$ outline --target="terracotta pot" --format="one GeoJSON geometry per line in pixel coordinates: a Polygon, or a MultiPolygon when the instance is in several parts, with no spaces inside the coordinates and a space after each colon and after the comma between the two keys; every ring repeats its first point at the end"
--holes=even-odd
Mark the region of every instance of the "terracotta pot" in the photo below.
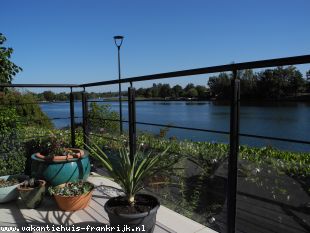
{"type": "Polygon", "coordinates": [[[89,191],[91,192],[78,196],[72,196],[70,197],[66,196],[54,195],[56,201],[58,206],[61,210],[68,211],[74,211],[86,208],[88,205],[91,199],[93,191],[89,191]]]}
{"type": "MultiPolygon", "coordinates": [[[[86,208],[88,205],[91,199],[93,191],[93,188],[91,191],[82,195],[76,196],[65,196],[54,194],[55,199],[58,206],[61,210],[68,211],[74,211],[86,208]]],[[[67,184],[62,184],[58,186],[61,187],[62,187],[66,185],[67,184]]]]}
{"type": "Polygon", "coordinates": [[[71,159],[80,158],[84,156],[84,150],[79,149],[75,148],[66,148],[63,150],[67,151],[71,150],[70,151],[74,152],[74,154],[62,155],[57,155],[52,157],[48,157],[39,153],[36,153],[35,156],[40,159],[51,161],[67,161],[71,159]]]}

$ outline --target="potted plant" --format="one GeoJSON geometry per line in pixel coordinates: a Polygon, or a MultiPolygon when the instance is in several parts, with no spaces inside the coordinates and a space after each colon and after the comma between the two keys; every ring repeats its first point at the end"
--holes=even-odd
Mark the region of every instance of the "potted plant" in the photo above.
{"type": "Polygon", "coordinates": [[[116,228],[119,227],[130,227],[132,232],[138,232],[143,229],[146,232],[153,232],[156,221],[156,215],[160,204],[157,198],[152,195],[137,193],[143,189],[145,180],[151,177],[158,172],[161,161],[168,148],[161,154],[156,154],[151,152],[145,153],[139,149],[133,157],[133,160],[130,159],[130,154],[127,148],[120,149],[119,152],[113,155],[106,155],[98,145],[94,144],[90,146],[86,145],[92,155],[99,160],[109,173],[112,179],[121,186],[124,193],[124,195],[111,198],[106,203],[104,207],[105,210],[108,214],[111,226],[116,228]]]}
{"type": "Polygon", "coordinates": [[[90,163],[88,153],[87,151],[75,148],[68,148],[62,134],[51,133],[47,138],[39,140],[32,141],[32,145],[28,146],[32,148],[31,152],[36,151],[36,153],[34,152],[31,157],[31,176],[38,179],[42,179],[46,181],[53,186],[56,186],[65,183],[72,182],[76,182],[80,180],[86,180],[90,173],[90,163]]]}
{"type": "Polygon", "coordinates": [[[27,177],[20,175],[8,175],[6,176],[1,176],[0,179],[0,203],[3,203],[11,201],[16,199],[18,196],[17,186],[27,177]]]}
{"type": "Polygon", "coordinates": [[[55,199],[58,206],[61,210],[68,211],[74,211],[86,208],[88,205],[91,199],[94,187],[93,183],[82,181],[78,181],[80,182],[72,182],[59,185],[55,187],[49,187],[49,193],[54,196],[55,199]]]}
{"type": "Polygon", "coordinates": [[[17,190],[18,190],[21,197],[21,198],[27,207],[33,209],[38,207],[41,203],[44,197],[45,193],[45,186],[46,182],[43,180],[37,180],[33,178],[30,179],[25,181],[17,186],[17,190]]]}

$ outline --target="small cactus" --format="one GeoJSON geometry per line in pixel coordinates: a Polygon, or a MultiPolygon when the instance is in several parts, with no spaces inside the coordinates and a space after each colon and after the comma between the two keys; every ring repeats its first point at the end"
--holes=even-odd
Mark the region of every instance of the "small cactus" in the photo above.
{"type": "Polygon", "coordinates": [[[32,179],[25,180],[23,184],[24,187],[34,188],[39,186],[40,184],[40,182],[39,181],[34,179],[35,178],[30,178],[32,179]]]}

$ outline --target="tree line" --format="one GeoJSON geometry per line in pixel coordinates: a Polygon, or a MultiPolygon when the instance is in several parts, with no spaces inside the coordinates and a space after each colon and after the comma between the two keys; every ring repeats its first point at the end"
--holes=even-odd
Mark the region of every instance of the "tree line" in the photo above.
{"type": "MultiPolygon", "coordinates": [[[[245,97],[247,99],[274,99],[274,100],[290,98],[296,98],[302,95],[309,94],[310,88],[310,82],[303,78],[302,73],[294,66],[289,66],[285,67],[279,67],[272,69],[266,69],[255,73],[251,69],[237,72],[237,76],[240,80],[241,92],[241,97],[245,97]]],[[[230,96],[232,74],[225,73],[221,73],[217,76],[213,76],[209,78],[208,85],[211,91],[211,95],[219,99],[228,99],[230,96]]],[[[309,70],[306,74],[310,74],[309,70]]]]}
{"type": "MultiPolygon", "coordinates": [[[[209,90],[206,86],[190,84],[186,85],[184,88],[179,85],[176,85],[172,87],[168,84],[164,84],[158,83],[160,84],[153,84],[153,86],[149,88],[138,88],[136,91],[136,97],[159,99],[157,98],[165,99],[169,98],[178,99],[188,98],[199,99],[208,99],[210,96],[209,90]]],[[[41,93],[31,93],[36,97],[38,101],[46,101],[50,102],[55,101],[68,101],[70,97],[70,94],[65,92],[55,93],[51,91],[45,91],[41,93]]],[[[92,92],[87,92],[87,98],[89,99],[110,98],[114,97],[118,97],[119,93],[117,92],[98,93],[92,92]]],[[[82,92],[74,92],[74,96],[75,100],[82,100],[82,92]]],[[[127,91],[122,91],[122,96],[126,96],[128,95],[127,91]]]]}
{"type": "Polygon", "coordinates": [[[149,98],[161,98],[168,99],[166,98],[179,99],[187,98],[198,99],[208,99],[210,96],[210,91],[206,86],[200,85],[195,85],[191,83],[187,84],[184,88],[180,85],[176,85],[172,87],[168,84],[160,84],[162,83],[156,84],[154,83],[152,87],[148,88],[140,88],[136,90],[136,96],[140,97],[149,98]]]}
{"type": "MultiPolygon", "coordinates": [[[[266,69],[255,73],[253,70],[245,70],[237,72],[237,78],[240,79],[241,91],[241,97],[246,99],[265,100],[293,99],[299,97],[309,95],[310,89],[310,83],[308,80],[304,79],[302,73],[294,66],[290,66],[286,67],[279,67],[272,69],[266,69]]],[[[198,100],[221,99],[229,99],[231,94],[231,87],[232,73],[219,73],[221,74],[209,78],[207,85],[195,85],[191,83],[187,84],[184,88],[180,85],[170,86],[170,84],[153,84],[152,87],[144,88],[138,88],[135,96],[148,99],[171,99],[178,100],[189,99],[198,100]]],[[[60,93],[54,93],[51,91],[47,91],[37,94],[33,93],[39,101],[69,101],[69,93],[62,92],[60,93]]],[[[118,96],[118,92],[99,93],[92,92],[87,93],[88,99],[109,98],[118,96]]],[[[82,96],[82,92],[75,92],[75,100],[81,100],[82,96]]],[[[121,96],[127,96],[127,91],[123,91],[121,96]]]]}

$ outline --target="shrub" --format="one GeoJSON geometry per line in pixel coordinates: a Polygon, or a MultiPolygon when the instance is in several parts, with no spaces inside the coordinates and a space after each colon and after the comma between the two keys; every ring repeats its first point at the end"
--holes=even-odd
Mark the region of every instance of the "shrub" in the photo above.
{"type": "Polygon", "coordinates": [[[25,158],[24,148],[22,143],[21,138],[23,134],[22,128],[20,123],[20,119],[16,111],[16,109],[12,108],[1,108],[0,111],[0,175],[4,175],[15,174],[20,173],[24,171],[26,156],[25,158]]]}
{"type": "Polygon", "coordinates": [[[46,115],[43,113],[40,107],[37,102],[36,98],[30,93],[28,93],[22,94],[14,90],[12,91],[13,90],[9,91],[5,94],[2,93],[0,96],[0,106],[2,106],[6,108],[10,108],[12,107],[16,109],[17,114],[25,125],[30,126],[38,126],[47,128],[51,128],[54,126],[53,125],[46,115]]]}
{"type": "Polygon", "coordinates": [[[90,105],[90,109],[88,114],[89,120],[90,125],[94,132],[119,132],[119,114],[116,112],[111,110],[111,105],[107,104],[101,105],[96,104],[98,103],[91,103],[90,105]]]}
{"type": "Polygon", "coordinates": [[[24,171],[25,161],[26,160],[24,151],[23,146],[19,137],[19,136],[14,133],[10,134],[7,134],[0,137],[1,142],[0,149],[0,175],[16,174],[24,171]]]}

